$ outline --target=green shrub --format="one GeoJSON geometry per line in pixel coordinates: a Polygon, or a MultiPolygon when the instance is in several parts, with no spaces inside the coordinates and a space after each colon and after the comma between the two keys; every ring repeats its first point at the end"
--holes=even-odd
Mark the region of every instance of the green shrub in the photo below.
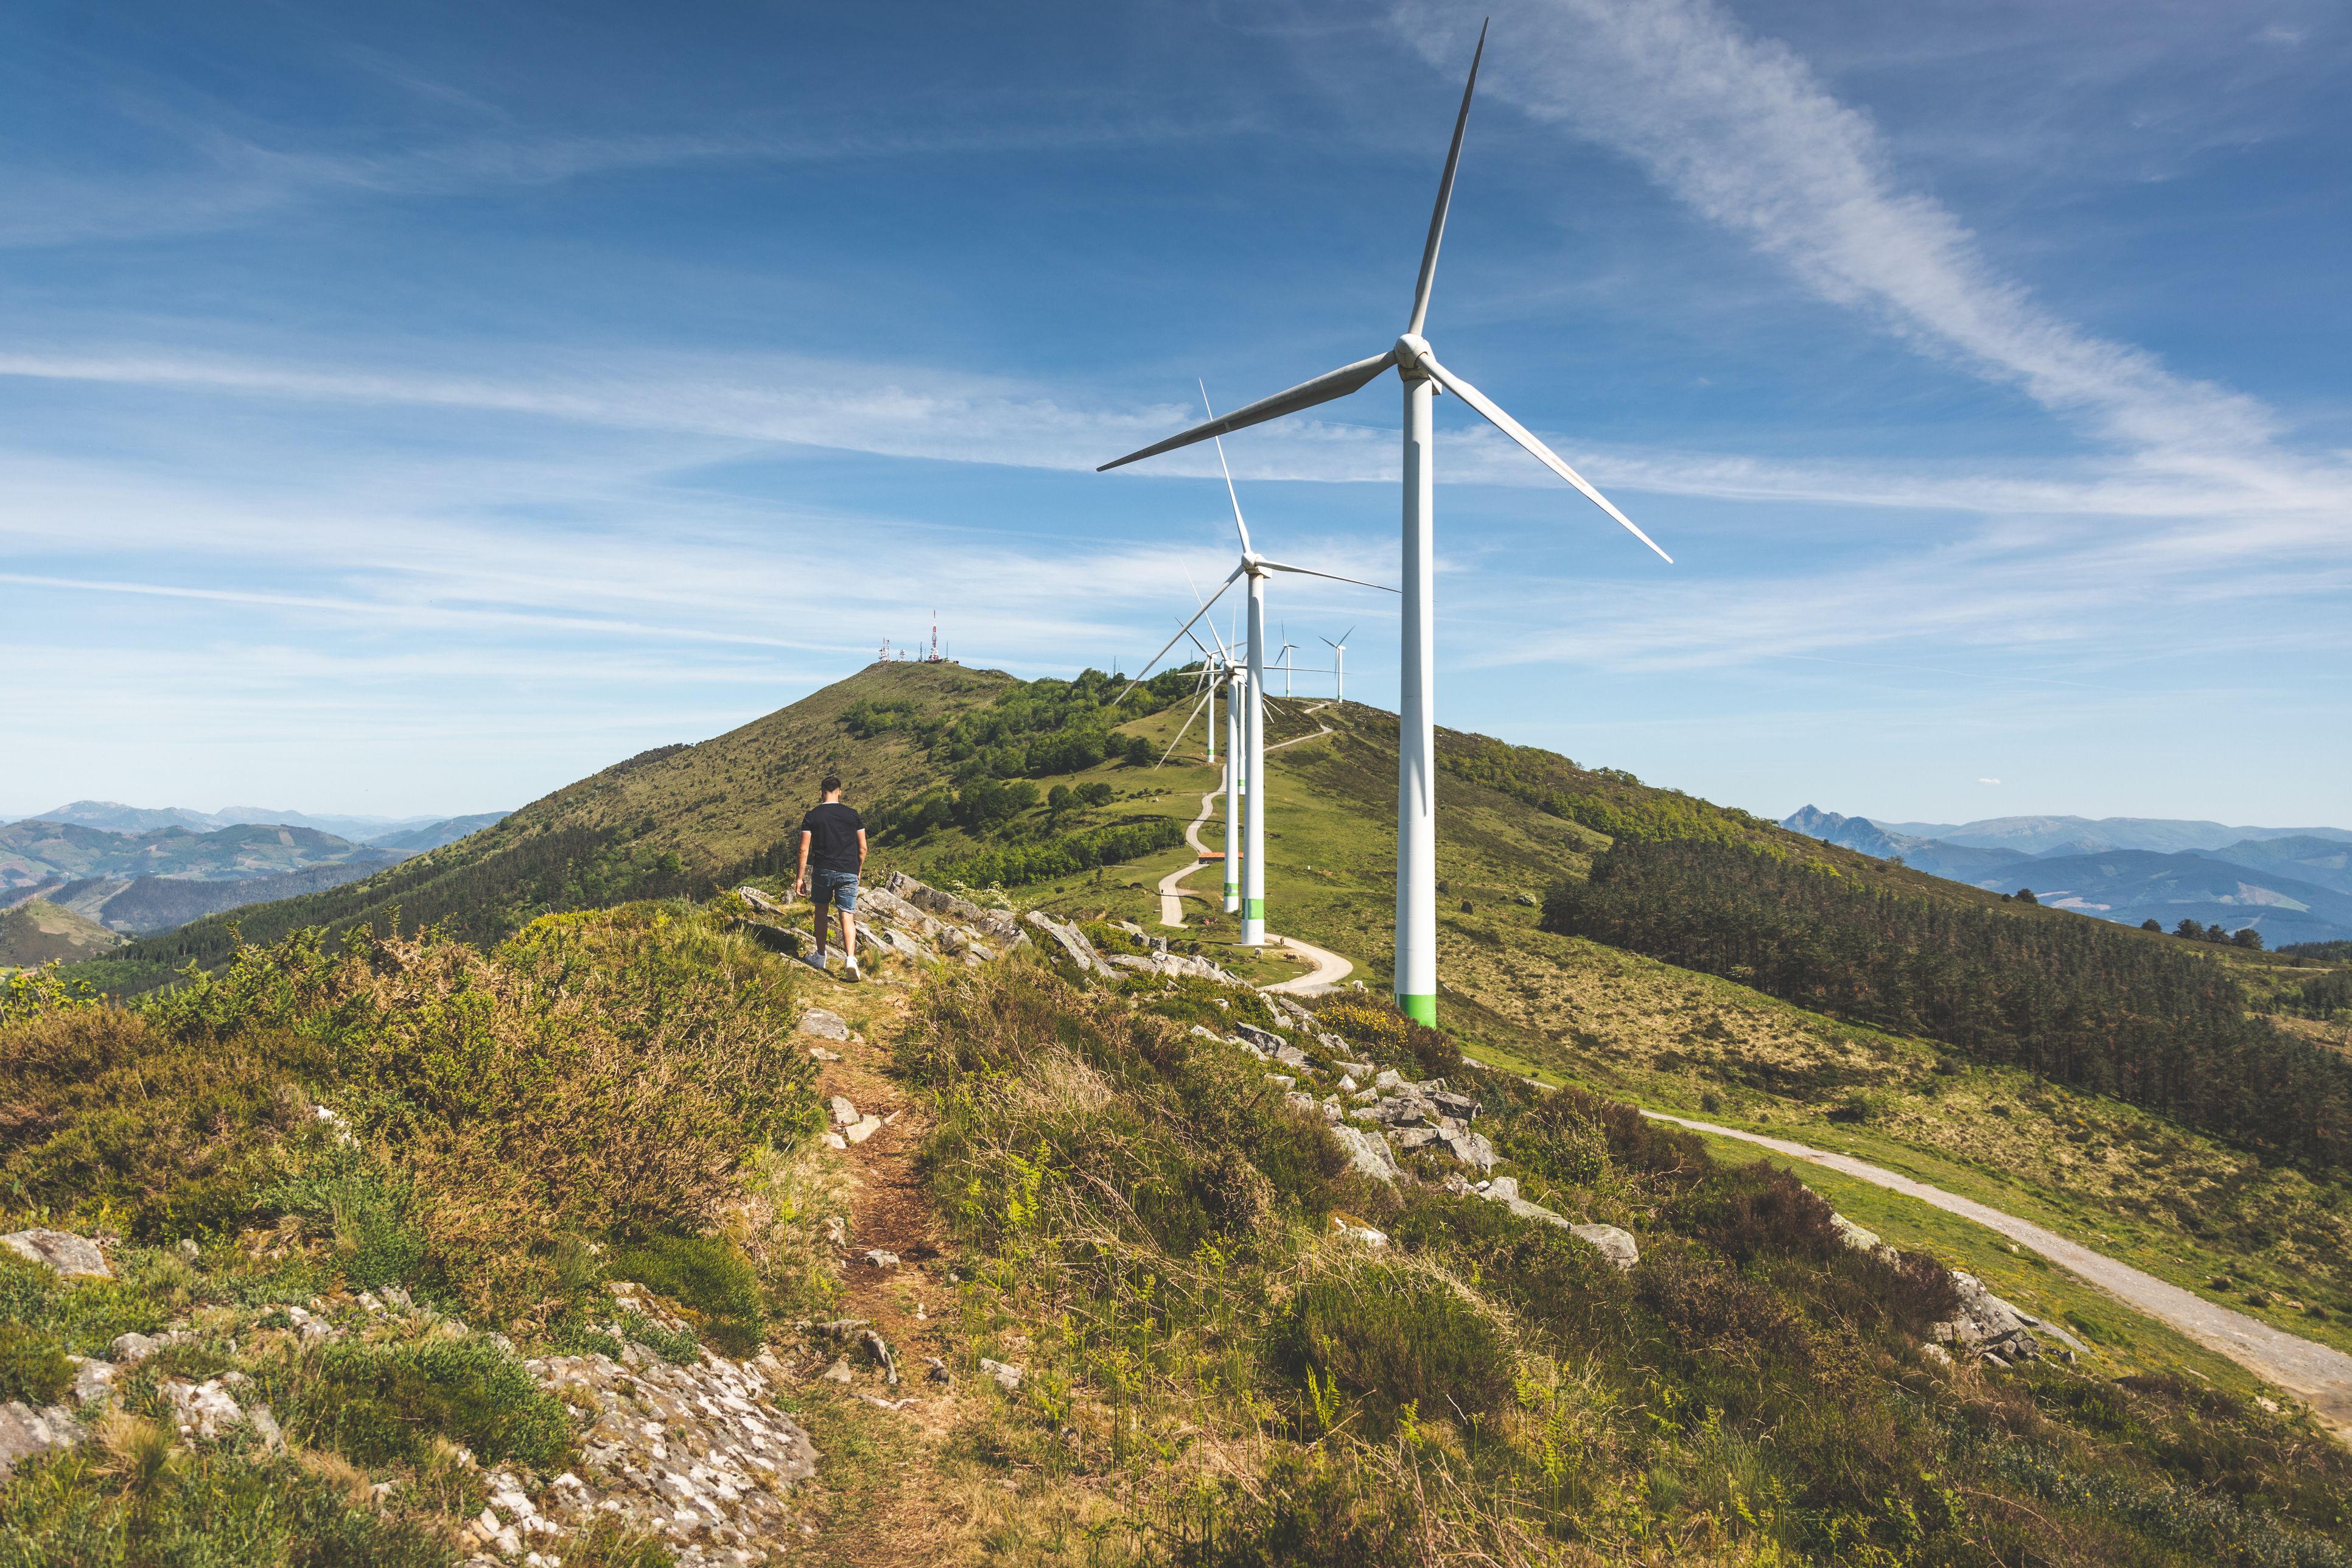
{"type": "Polygon", "coordinates": [[[758,1277],[752,1262],[731,1238],[722,1236],[694,1237],[654,1235],[640,1242],[617,1244],[607,1254],[606,1264],[611,1279],[632,1280],[678,1303],[716,1349],[731,1357],[741,1358],[756,1353],[765,1340],[766,1313],[758,1277]]]}
{"type": "Polygon", "coordinates": [[[1180,1568],[1359,1568],[1364,1564],[1424,1561],[1421,1510],[1415,1500],[1381,1479],[1346,1465],[1318,1449],[1304,1455],[1282,1455],[1272,1464],[1253,1495],[1228,1492],[1201,1504],[1198,1534],[1186,1533],[1174,1543],[1171,1555],[1180,1568]]]}
{"type": "Polygon", "coordinates": [[[427,1242],[423,1230],[410,1220],[413,1193],[409,1184],[358,1146],[321,1137],[317,1153],[298,1173],[263,1191],[256,1202],[262,1210],[296,1215],[333,1243],[335,1264],[348,1284],[361,1289],[420,1280],[425,1272],[427,1242]]]}
{"type": "Polygon", "coordinates": [[[72,1383],[72,1370],[58,1340],[51,1334],[18,1323],[0,1324],[0,1400],[19,1400],[37,1407],[57,1404],[72,1383]]]}
{"type": "Polygon", "coordinates": [[[451,1555],[430,1524],[376,1511],[289,1456],[272,1456],[244,1445],[171,1447],[166,1436],[142,1422],[138,1436],[117,1436],[96,1459],[80,1451],[43,1463],[22,1463],[0,1491],[0,1568],[246,1568],[249,1564],[284,1564],[293,1568],[446,1568],[451,1555]]]}
{"type": "Polygon", "coordinates": [[[1718,1166],[1681,1200],[1675,1213],[1679,1227],[1702,1238],[1722,1254],[1743,1264],[1766,1254],[1826,1260],[1844,1248],[1829,1205],[1786,1169],[1759,1159],[1744,1166],[1718,1166]]]}
{"type": "Polygon", "coordinates": [[[1406,1406],[1415,1406],[1423,1418],[1477,1419],[1503,1406],[1512,1394],[1514,1359],[1503,1331],[1490,1312],[1454,1281],[1425,1268],[1402,1263],[1353,1262],[1313,1277],[1299,1289],[1283,1322],[1276,1350],[1286,1370],[1315,1396],[1334,1386],[1356,1401],[1367,1435],[1385,1435],[1406,1406]]]}
{"type": "Polygon", "coordinates": [[[319,1047],[278,1028],[256,1029],[227,1039],[158,1027],[137,1012],[102,1005],[53,1011],[0,1030],[0,1092],[11,1108],[10,1133],[0,1149],[0,1201],[20,1208],[45,1205],[65,1216],[104,1208],[137,1239],[167,1240],[192,1230],[233,1226],[249,1215],[253,1188],[268,1174],[273,1148],[303,1122],[307,1101],[299,1081],[325,1065],[319,1047]]]}
{"type": "Polygon", "coordinates": [[[367,1345],[342,1339],[326,1347],[316,1384],[301,1394],[299,1424],[310,1441],[328,1445],[360,1465],[425,1462],[436,1436],[469,1447],[486,1464],[514,1462],[556,1469],[571,1450],[571,1430],[562,1404],[541,1391],[520,1363],[481,1338],[436,1337],[394,1345],[367,1345]]]}

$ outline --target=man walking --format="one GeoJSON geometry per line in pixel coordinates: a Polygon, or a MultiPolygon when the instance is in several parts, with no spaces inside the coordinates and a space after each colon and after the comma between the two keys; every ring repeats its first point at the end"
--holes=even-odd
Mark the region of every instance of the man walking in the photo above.
{"type": "Polygon", "coordinates": [[[842,780],[830,774],[821,782],[822,803],[805,815],[799,833],[799,865],[793,896],[807,893],[812,898],[816,946],[813,964],[821,971],[826,968],[828,915],[834,908],[839,910],[845,963],[844,979],[856,982],[861,978],[856,950],[855,912],[860,874],[867,848],[866,828],[857,812],[841,803],[842,780]]]}

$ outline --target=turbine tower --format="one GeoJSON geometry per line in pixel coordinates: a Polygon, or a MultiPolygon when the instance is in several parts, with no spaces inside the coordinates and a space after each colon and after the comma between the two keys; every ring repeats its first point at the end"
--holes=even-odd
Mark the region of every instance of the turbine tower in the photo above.
{"type": "Polygon", "coordinates": [[[1351,637],[1355,628],[1351,626],[1338,642],[1328,638],[1319,638],[1333,649],[1335,657],[1335,700],[1344,701],[1344,656],[1347,645],[1347,637],[1351,637]]]}
{"type": "MultiPolygon", "coordinates": [[[[1241,846],[1242,884],[1239,891],[1242,945],[1259,946],[1265,942],[1264,710],[1265,679],[1265,591],[1267,579],[1276,572],[1315,576],[1388,592],[1395,591],[1339,574],[1273,561],[1255,552],[1219,440],[1217,448],[1241,546],[1241,561],[1217,589],[1149,661],[1118,700],[1125,698],[1237,581],[1246,580],[1247,651],[1240,729],[1237,745],[1229,743],[1227,763],[1241,765],[1244,808],[1241,846]]],[[[1228,784],[1228,867],[1233,845],[1232,786],[1228,784]]]]}
{"type": "Polygon", "coordinates": [[[1442,384],[1671,563],[1671,558],[1582,477],[1476,388],[1439,363],[1424,333],[1440,247],[1486,33],[1483,25],[1441,177],[1405,330],[1391,347],[1101,466],[1104,471],[1343,397],[1362,388],[1382,372],[1394,367],[1402,384],[1402,604],[1399,694],[1400,747],[1394,990],[1401,1011],[1422,1023],[1434,1024],[1436,1009],[1433,682],[1433,399],[1442,384]]]}

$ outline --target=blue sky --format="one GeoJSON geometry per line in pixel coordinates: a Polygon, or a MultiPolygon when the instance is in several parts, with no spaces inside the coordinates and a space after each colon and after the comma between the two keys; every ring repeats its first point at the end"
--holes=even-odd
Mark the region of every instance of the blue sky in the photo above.
{"type": "MultiPolygon", "coordinates": [[[[646,746],[707,736],[785,703],[940,623],[961,659],[1039,676],[1147,654],[1233,554],[1213,459],[1189,451],[1104,477],[1093,466],[1190,423],[1201,376],[1222,408],[1386,347],[1399,330],[1479,8],[1286,5],[517,6],[17,5],[0,17],[0,650],[8,677],[0,818],[82,797],[406,814],[512,806],[646,746]]],[[[1676,557],[1667,568],[1458,405],[1440,400],[1440,718],[1778,816],[1803,803],[1899,819],[2067,811],[2352,826],[2352,406],[2347,406],[2352,18],[2326,4],[1725,4],[1718,0],[1515,0],[1498,5],[1429,328],[1442,356],[1580,466],[1676,557]]],[[[1262,549],[1361,577],[1396,579],[1396,395],[1394,380],[1228,444],[1262,549]]],[[[1393,704],[1394,616],[1381,595],[1291,582],[1273,612],[1307,647],[1351,626],[1349,694],[1393,704]]]]}

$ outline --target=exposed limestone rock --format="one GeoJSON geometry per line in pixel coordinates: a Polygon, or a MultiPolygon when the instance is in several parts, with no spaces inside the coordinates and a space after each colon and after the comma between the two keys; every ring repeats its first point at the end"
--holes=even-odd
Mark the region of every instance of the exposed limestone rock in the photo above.
{"type": "Polygon", "coordinates": [[[26,1260],[47,1266],[62,1276],[111,1278],[111,1271],[100,1247],[92,1240],[69,1233],[48,1229],[29,1229],[0,1236],[0,1241],[26,1260]]]}
{"type": "Polygon", "coordinates": [[[37,1410],[21,1401],[11,1401],[0,1406],[0,1479],[7,1478],[20,1460],[73,1446],[80,1432],[69,1411],[60,1405],[37,1410]]]}
{"type": "Polygon", "coordinates": [[[180,1379],[165,1379],[158,1389],[171,1405],[182,1438],[216,1439],[245,1422],[244,1412],[218,1378],[195,1384],[180,1379]]]}
{"type": "Polygon", "coordinates": [[[823,1008],[810,1007],[801,1016],[797,1026],[802,1032],[823,1038],[836,1041],[848,1041],[852,1032],[848,1024],[838,1015],[823,1008]]]}
{"type": "Polygon", "coordinates": [[[1832,1213],[1832,1222],[1843,1244],[1850,1248],[1862,1251],[1874,1251],[1883,1245],[1877,1234],[1854,1224],[1841,1214],[1832,1213]]]}
{"type": "Polygon", "coordinates": [[[1024,1374],[1024,1369],[984,1357],[978,1363],[982,1372],[994,1380],[1003,1390],[1009,1394],[1016,1391],[1024,1374]]]}
{"type": "MultiPolygon", "coordinates": [[[[696,1367],[671,1365],[640,1345],[628,1344],[619,1361],[602,1355],[550,1357],[525,1363],[541,1387],[562,1398],[583,1426],[582,1473],[559,1476],[534,1503],[511,1474],[491,1476],[491,1516],[475,1525],[476,1544],[511,1556],[505,1536],[512,1531],[516,1551],[531,1535],[548,1536],[557,1556],[562,1535],[585,1528],[600,1512],[662,1537],[682,1565],[769,1562],[800,1532],[785,1504],[794,1485],[814,1476],[819,1457],[803,1428],[771,1403],[772,1378],[782,1370],[767,1353],[740,1363],[707,1352],[696,1367]]],[[[616,1299],[660,1321],[670,1317],[635,1286],[614,1285],[616,1299]]]]}
{"type": "Polygon", "coordinates": [[[1333,1233],[1339,1237],[1360,1242],[1370,1248],[1384,1248],[1390,1238],[1382,1232],[1353,1215],[1335,1212],[1329,1216],[1333,1233]]]}
{"type": "Polygon", "coordinates": [[[1342,1122],[1330,1130],[1349,1155],[1351,1166],[1368,1176],[1392,1184],[1397,1179],[1400,1169],[1388,1142],[1379,1134],[1342,1122]]]}
{"type": "Polygon", "coordinates": [[[1569,1226],[1570,1233],[1599,1248],[1620,1271],[1632,1269],[1639,1261],[1638,1246],[1633,1237],[1618,1227],[1594,1224],[1579,1224],[1569,1226]]]}
{"type": "Polygon", "coordinates": [[[902,872],[894,872],[879,889],[949,923],[972,928],[975,933],[1002,946],[1012,946],[1022,935],[1012,916],[1000,910],[990,909],[933,888],[902,872]]]}
{"type": "Polygon", "coordinates": [[[1041,911],[1033,910],[1025,916],[1028,921],[1052,937],[1082,973],[1108,973],[1107,965],[1087,937],[1075,923],[1066,924],[1041,911]]]}
{"type": "Polygon", "coordinates": [[[74,1367],[74,1381],[69,1394],[77,1405],[88,1405],[104,1401],[110,1397],[115,1368],[111,1363],[101,1359],[69,1356],[68,1361],[74,1367]]]}
{"type": "Polygon", "coordinates": [[[1600,1249],[1621,1270],[1632,1268],[1639,1258],[1638,1245],[1630,1234],[1617,1227],[1600,1225],[1580,1225],[1520,1196],[1517,1178],[1499,1176],[1476,1190],[1476,1195],[1486,1200],[1504,1203],[1516,1215],[1547,1224],[1567,1231],[1600,1249]]]}
{"type": "Polygon", "coordinates": [[[854,1103],[845,1097],[835,1094],[830,1098],[829,1108],[835,1124],[839,1127],[846,1127],[860,1120],[860,1114],[854,1103]]]}

